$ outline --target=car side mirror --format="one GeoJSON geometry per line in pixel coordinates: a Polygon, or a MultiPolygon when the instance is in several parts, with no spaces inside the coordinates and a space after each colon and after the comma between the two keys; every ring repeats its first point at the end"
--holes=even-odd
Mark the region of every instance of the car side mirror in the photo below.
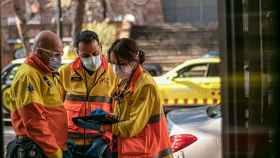
{"type": "Polygon", "coordinates": [[[221,109],[220,105],[216,105],[218,106],[209,106],[206,111],[208,116],[208,117],[213,118],[217,118],[221,117],[221,109]]]}

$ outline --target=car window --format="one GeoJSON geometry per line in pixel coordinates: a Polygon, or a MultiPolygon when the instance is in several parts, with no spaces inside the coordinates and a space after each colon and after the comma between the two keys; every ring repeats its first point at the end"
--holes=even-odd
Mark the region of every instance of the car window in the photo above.
{"type": "Polygon", "coordinates": [[[17,64],[15,65],[6,71],[6,75],[4,79],[4,83],[6,84],[10,84],[14,78],[18,69],[20,64],[17,64]]]}
{"type": "Polygon", "coordinates": [[[196,64],[198,65],[193,65],[185,67],[178,72],[178,77],[206,77],[208,69],[208,64],[196,64]]]}
{"type": "Polygon", "coordinates": [[[211,77],[219,77],[220,75],[220,64],[218,63],[213,63],[209,65],[208,75],[206,76],[211,77]]]}
{"type": "Polygon", "coordinates": [[[4,70],[1,74],[1,79],[2,83],[4,83],[6,79],[8,72],[6,71],[9,70],[8,68],[5,72],[4,70]]]}

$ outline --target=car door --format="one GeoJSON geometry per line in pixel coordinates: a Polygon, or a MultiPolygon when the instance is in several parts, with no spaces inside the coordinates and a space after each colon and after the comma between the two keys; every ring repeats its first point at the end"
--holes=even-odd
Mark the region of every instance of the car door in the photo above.
{"type": "Polygon", "coordinates": [[[207,87],[207,88],[219,91],[221,87],[220,70],[220,64],[218,63],[209,63],[209,65],[207,75],[207,80],[208,81],[204,82],[205,87],[207,87]]]}
{"type": "Polygon", "coordinates": [[[187,84],[190,82],[195,83],[200,86],[211,90],[216,90],[220,89],[220,79],[219,75],[220,71],[219,68],[219,63],[214,62],[211,62],[207,63],[200,63],[196,64],[188,65],[180,70],[178,72],[178,76],[173,80],[178,83],[187,84]]]}
{"type": "Polygon", "coordinates": [[[9,107],[8,106],[11,100],[9,91],[10,89],[11,84],[13,80],[20,65],[21,64],[11,64],[13,65],[8,65],[10,66],[5,69],[5,67],[3,71],[1,74],[2,76],[1,75],[2,84],[1,88],[2,96],[2,103],[3,107],[7,110],[5,111],[9,111],[9,107]]]}

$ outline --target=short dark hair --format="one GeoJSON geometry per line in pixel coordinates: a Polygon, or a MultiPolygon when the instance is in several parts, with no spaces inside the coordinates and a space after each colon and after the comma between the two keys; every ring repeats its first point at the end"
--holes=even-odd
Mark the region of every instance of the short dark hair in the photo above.
{"type": "Polygon", "coordinates": [[[87,43],[89,43],[95,40],[99,43],[99,39],[97,33],[96,33],[92,31],[87,30],[83,31],[77,34],[75,40],[74,45],[77,49],[78,47],[80,42],[87,43]]]}

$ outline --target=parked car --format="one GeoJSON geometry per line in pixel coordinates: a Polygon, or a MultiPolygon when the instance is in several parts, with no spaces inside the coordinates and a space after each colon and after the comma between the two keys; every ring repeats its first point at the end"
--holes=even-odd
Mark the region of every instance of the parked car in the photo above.
{"type": "Polygon", "coordinates": [[[162,75],[162,71],[163,73],[162,68],[160,65],[161,64],[152,64],[148,63],[150,64],[145,64],[143,65],[144,69],[148,71],[152,76],[158,76],[162,75]]]}
{"type": "Polygon", "coordinates": [[[170,137],[172,145],[171,147],[174,154],[174,158],[222,158],[221,133],[221,113],[220,106],[210,106],[212,107],[204,106],[199,107],[194,107],[186,109],[176,109],[168,113],[167,116],[170,137]]]}
{"type": "Polygon", "coordinates": [[[219,57],[210,55],[199,58],[188,60],[181,64],[175,67],[175,68],[163,75],[158,77],[154,77],[158,87],[162,102],[166,106],[175,106],[198,105],[215,105],[220,104],[220,90],[221,86],[220,71],[220,61],[219,57]]]}

